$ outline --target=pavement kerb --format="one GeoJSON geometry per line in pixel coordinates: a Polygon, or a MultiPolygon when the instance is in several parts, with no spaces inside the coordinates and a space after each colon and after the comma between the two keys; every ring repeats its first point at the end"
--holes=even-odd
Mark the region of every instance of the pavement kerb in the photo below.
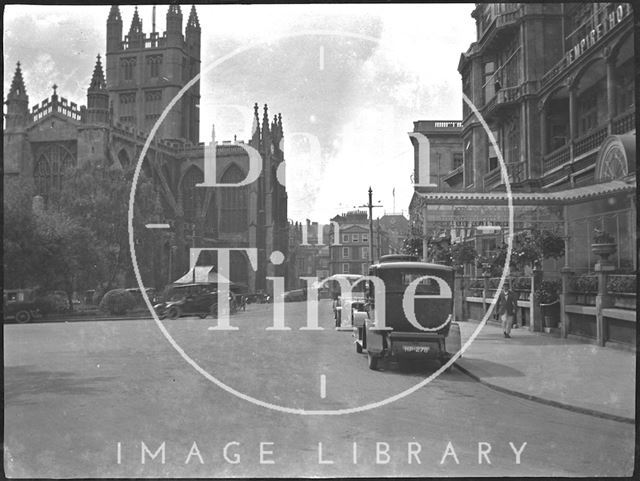
{"type": "Polygon", "coordinates": [[[462,372],[476,381],[494,390],[507,394],[523,398],[532,401],[575,412],[592,416],[624,423],[635,424],[635,419],[612,414],[587,408],[584,408],[551,400],[503,387],[483,380],[478,376],[466,369],[456,363],[453,365],[462,372]]]}

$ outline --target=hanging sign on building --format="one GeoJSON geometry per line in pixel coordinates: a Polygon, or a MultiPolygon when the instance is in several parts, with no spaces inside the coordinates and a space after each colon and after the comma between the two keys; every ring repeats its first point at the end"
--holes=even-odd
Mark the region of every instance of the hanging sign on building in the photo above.
{"type": "Polygon", "coordinates": [[[600,22],[596,24],[577,42],[573,46],[565,55],[568,66],[575,61],[588,50],[598,43],[601,38],[615,27],[631,13],[631,7],[629,3],[617,5],[613,10],[604,13],[600,22]]]}

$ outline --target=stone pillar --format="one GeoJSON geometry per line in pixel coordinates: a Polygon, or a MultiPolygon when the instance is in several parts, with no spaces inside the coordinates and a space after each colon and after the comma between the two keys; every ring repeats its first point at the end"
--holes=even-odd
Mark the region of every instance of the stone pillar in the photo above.
{"type": "Polygon", "coordinates": [[[460,273],[456,273],[454,284],[454,320],[460,321],[467,320],[464,316],[463,310],[464,298],[464,276],[460,273]],[[459,293],[459,295],[455,295],[455,293],[459,293]]]}
{"type": "Polygon", "coordinates": [[[469,307],[466,301],[466,290],[470,277],[462,274],[461,279],[461,291],[460,289],[461,294],[460,298],[462,299],[461,306],[461,316],[459,320],[467,321],[469,318],[469,307]]]}
{"type": "Polygon", "coordinates": [[[614,271],[615,267],[607,261],[601,260],[595,264],[594,269],[597,274],[598,280],[598,292],[596,296],[596,321],[597,343],[600,347],[605,345],[605,332],[604,317],[602,312],[603,308],[610,307],[612,304],[611,296],[608,295],[606,286],[607,286],[608,273],[614,271]]]}
{"type": "Polygon", "coordinates": [[[543,277],[543,273],[541,269],[535,267],[533,271],[531,286],[530,315],[530,323],[529,330],[533,332],[539,332],[543,331],[543,322],[540,304],[535,295],[535,293],[538,289],[543,277]]]}
{"type": "Polygon", "coordinates": [[[606,58],[606,87],[607,91],[608,123],[608,134],[611,135],[612,133],[613,120],[616,114],[615,109],[615,59],[609,54],[606,58]]]}
{"type": "MultiPolygon", "coordinates": [[[[425,204],[422,211],[423,215],[422,222],[423,220],[422,227],[422,231],[423,237],[422,241],[423,247],[423,255],[422,257],[424,262],[428,262],[427,256],[428,252],[428,243],[427,236],[428,232],[427,219],[427,207],[425,204]]],[[[373,260],[373,252],[368,253],[373,260]]],[[[373,235],[370,233],[371,237],[373,235]]]]}
{"type": "Polygon", "coordinates": [[[488,267],[483,263],[483,273],[482,271],[483,279],[483,312],[485,315],[488,309],[486,300],[488,296],[490,272],[488,267]]]}
{"type": "Polygon", "coordinates": [[[547,143],[547,134],[546,111],[545,106],[542,102],[539,106],[540,130],[540,139],[541,143],[540,154],[542,158],[548,152],[547,143]]]}
{"type": "Polygon", "coordinates": [[[570,304],[571,300],[569,298],[570,280],[573,272],[570,268],[565,266],[561,270],[562,290],[560,296],[560,321],[561,337],[566,339],[570,329],[570,318],[565,310],[566,306],[570,304]]]}
{"type": "Polygon", "coordinates": [[[569,85],[569,135],[570,139],[569,140],[571,146],[574,140],[577,136],[577,123],[576,112],[577,108],[576,103],[577,103],[576,94],[576,87],[573,85],[569,85]]]}

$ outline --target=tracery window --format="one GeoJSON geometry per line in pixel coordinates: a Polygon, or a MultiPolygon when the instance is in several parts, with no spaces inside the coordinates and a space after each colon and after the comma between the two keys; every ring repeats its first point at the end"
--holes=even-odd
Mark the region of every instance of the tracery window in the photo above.
{"type": "Polygon", "coordinates": [[[196,187],[196,184],[204,182],[204,175],[199,169],[192,167],[187,172],[183,178],[181,185],[183,210],[185,219],[191,220],[195,220],[198,208],[202,205],[204,193],[204,189],[196,187]]]}
{"type": "Polygon", "coordinates": [[[72,153],[61,145],[54,144],[44,149],[39,155],[36,161],[34,169],[34,178],[37,194],[41,195],[48,204],[56,202],[62,189],[66,170],[75,165],[75,159],[72,153]]]}
{"type": "MultiPolygon", "coordinates": [[[[220,231],[224,233],[236,233],[246,231],[248,222],[248,200],[247,202],[248,192],[246,186],[240,187],[226,187],[220,188],[220,231]]],[[[240,168],[236,164],[232,164],[226,171],[221,179],[221,183],[237,183],[243,180],[246,176],[240,168]]]]}
{"type": "Polygon", "coordinates": [[[150,78],[156,78],[160,76],[160,72],[163,59],[163,55],[151,55],[146,57],[146,61],[148,65],[148,74],[150,78]]]}
{"type": "Polygon", "coordinates": [[[126,81],[133,80],[134,76],[134,71],[136,64],[136,57],[130,57],[121,59],[121,66],[123,74],[123,79],[126,81]]]}

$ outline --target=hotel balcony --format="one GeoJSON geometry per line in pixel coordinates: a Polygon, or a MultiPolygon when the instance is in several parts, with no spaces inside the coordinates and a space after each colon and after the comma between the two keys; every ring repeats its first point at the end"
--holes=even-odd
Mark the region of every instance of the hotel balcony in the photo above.
{"type": "Polygon", "coordinates": [[[450,171],[442,177],[442,181],[451,187],[454,187],[462,184],[463,178],[463,165],[459,165],[459,166],[450,171]]]}
{"type": "Polygon", "coordinates": [[[595,166],[595,159],[597,153],[605,139],[610,135],[617,135],[635,132],[635,110],[630,110],[615,117],[609,122],[598,127],[576,138],[559,148],[543,156],[543,166],[544,178],[558,170],[563,166],[571,165],[575,168],[582,170],[588,169],[595,166]]]}
{"type": "Polygon", "coordinates": [[[503,42],[506,36],[510,35],[513,27],[517,26],[522,16],[522,10],[519,4],[486,4],[482,10],[476,14],[480,16],[479,25],[478,46],[480,50],[491,49],[495,47],[499,47],[503,42]]]}
{"type": "MultiPolygon", "coordinates": [[[[510,184],[518,184],[524,181],[526,177],[525,166],[525,161],[518,161],[520,162],[507,163],[506,166],[510,184]]],[[[497,187],[504,184],[504,181],[502,177],[502,169],[499,167],[485,174],[483,181],[484,185],[484,191],[488,192],[493,190],[497,187]]]]}

